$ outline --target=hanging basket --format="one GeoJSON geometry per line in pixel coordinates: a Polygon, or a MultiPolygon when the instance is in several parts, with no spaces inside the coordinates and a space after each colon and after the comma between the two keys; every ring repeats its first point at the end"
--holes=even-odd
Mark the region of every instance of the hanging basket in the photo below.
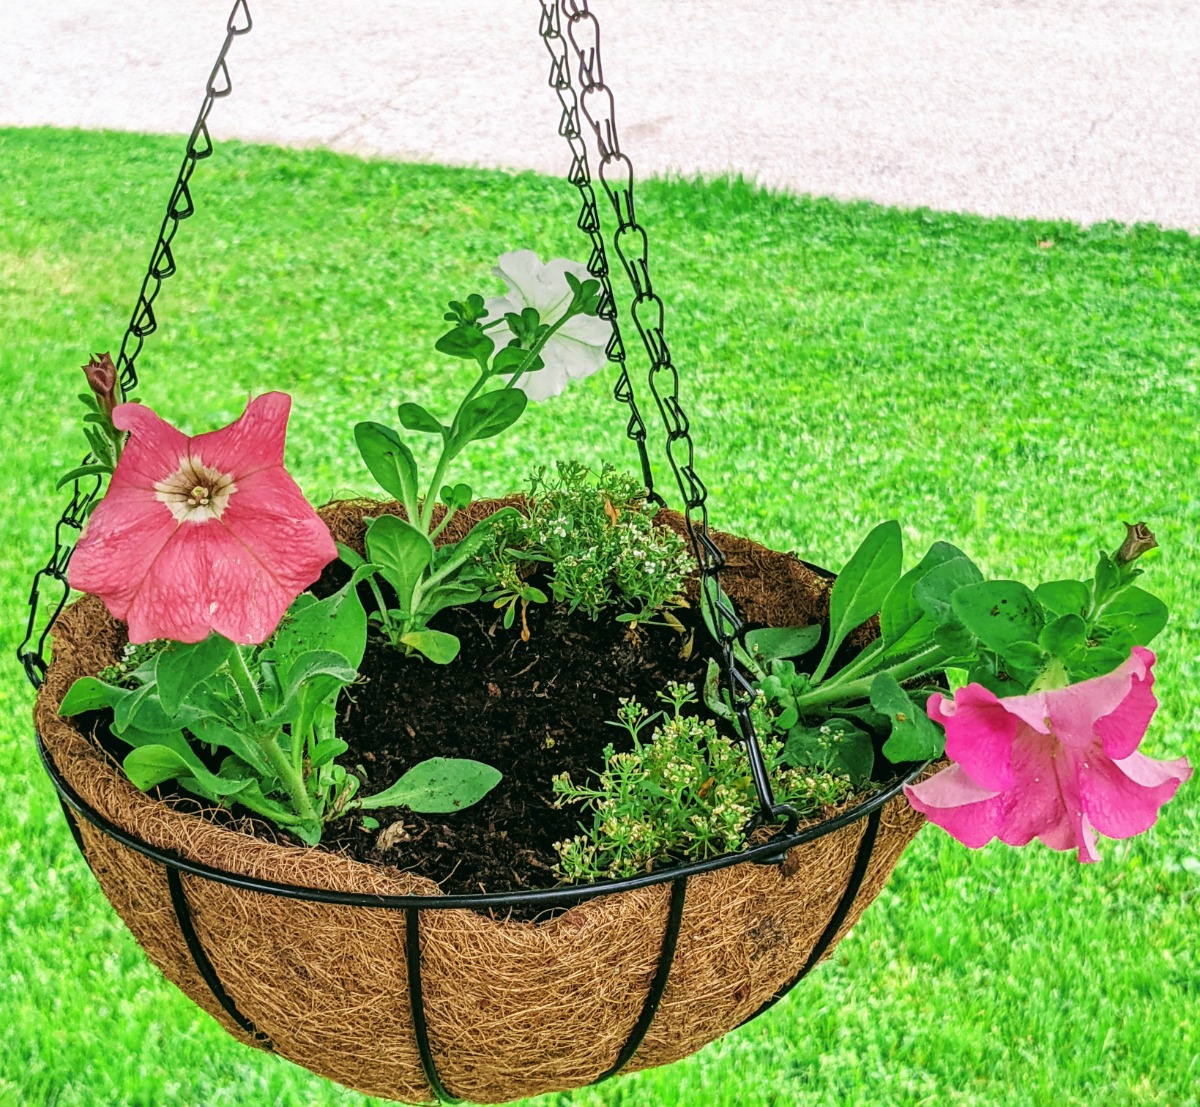
{"type": "MultiPolygon", "coordinates": [[[[137,790],[95,741],[58,716],[57,707],[72,682],[117,659],[124,634],[95,597],[84,597],[65,610],[54,626],[54,655],[35,708],[44,761],[62,796],[76,840],[109,900],[162,973],[236,1036],[364,1093],[409,1102],[459,1098],[495,1103],[593,1083],[616,1072],[665,1064],[686,1056],[769,1007],[833,948],[878,892],[923,821],[902,796],[899,780],[834,817],[734,855],[604,884],[508,894],[444,896],[425,878],[320,850],[279,845],[222,827],[202,815],[184,813],[137,790]],[[570,908],[541,922],[513,921],[508,909],[570,908]]],[[[789,555],[718,535],[735,553],[721,575],[726,591],[747,617],[773,626],[811,622],[827,609],[829,580],[789,555]]],[[[363,514],[380,506],[361,503],[323,509],[338,540],[361,541],[363,514]]],[[[663,511],[658,520],[682,529],[682,517],[663,511]]],[[[465,516],[479,518],[491,509],[481,503],[465,516]]]]}

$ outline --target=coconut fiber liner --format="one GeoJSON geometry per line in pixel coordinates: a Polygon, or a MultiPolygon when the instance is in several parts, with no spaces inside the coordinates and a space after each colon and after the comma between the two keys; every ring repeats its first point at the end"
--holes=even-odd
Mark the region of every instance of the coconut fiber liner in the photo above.
{"type": "MultiPolygon", "coordinates": [[[[429,1040],[441,1081],[454,1095],[479,1102],[499,1102],[588,1084],[611,1067],[637,1021],[659,961],[672,886],[666,883],[599,896],[542,922],[521,922],[467,909],[421,911],[421,969],[429,1040]]],[[[195,933],[232,1002],[280,1054],[327,1078],[372,1095],[416,1103],[435,1098],[420,1063],[409,999],[403,911],[298,901],[180,874],[195,933]]],[[[689,878],[676,951],[661,1005],[627,1070],[666,1064],[690,1054],[743,1022],[798,975],[846,891],[867,820],[860,820],[793,849],[787,865],[736,864],[689,878]]],[[[55,766],[89,806],[146,843],[230,873],[321,889],[361,893],[438,896],[438,887],[428,879],[326,851],[271,843],[215,824],[209,816],[181,812],[137,790],[96,743],[57,715],[57,707],[74,680],[115,661],[126,639],[97,598],[86,595],[66,609],[54,624],[53,661],[37,700],[36,724],[55,766]]],[[[165,868],[79,819],[85,857],[109,900],[162,973],[241,1041],[261,1046],[226,1014],[196,968],[173,909],[165,868]]],[[[778,626],[812,623],[827,617],[829,581],[792,556],[713,532],[729,559],[721,582],[746,620],[778,626]]],[[[874,851],[856,898],[826,955],[877,894],[923,821],[901,796],[884,805],[874,851]]],[[[361,546],[364,515],[399,509],[355,500],[321,509],[336,539],[361,546]]],[[[475,504],[447,529],[446,541],[461,537],[472,523],[508,500],[475,504]]],[[[681,530],[680,516],[662,510],[659,521],[681,530]]]]}

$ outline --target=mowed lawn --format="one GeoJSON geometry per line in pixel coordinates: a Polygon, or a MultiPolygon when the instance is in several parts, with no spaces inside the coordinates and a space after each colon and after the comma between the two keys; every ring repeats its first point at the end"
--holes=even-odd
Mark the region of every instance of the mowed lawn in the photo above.
{"type": "MultiPolygon", "coordinates": [[[[1200,482],[1200,239],[1153,228],[1018,222],[766,194],[740,181],[642,183],[638,213],[650,232],[652,262],[715,523],[837,568],[872,523],[899,518],[912,563],[934,539],[954,540],[994,575],[1036,581],[1089,572],[1097,545],[1117,545],[1124,521],[1148,520],[1163,546],[1145,581],[1172,606],[1172,624],[1155,644],[1160,708],[1143,749],[1200,762],[1200,482]]],[[[771,1013],[677,1066],[538,1101],[542,1105],[938,1105],[1192,1105],[1200,1103],[1200,784],[1193,780],[1142,839],[1102,843],[1103,862],[1089,866],[1043,848],[966,850],[933,827],[922,832],[887,888],[833,958],[771,1013]]],[[[45,561],[62,498],[53,483],[83,452],[74,397],[89,352],[118,349],[179,159],[182,140],[46,130],[0,130],[0,394],[3,416],[3,680],[0,684],[0,1105],[242,1107],[361,1104],[367,1102],[280,1059],[242,1048],[157,975],[108,906],[74,847],[31,742],[31,693],[15,663],[32,570],[45,561]]],[[[573,188],[539,176],[403,165],[226,143],[196,172],[197,211],[175,243],[180,270],[157,303],[161,327],[141,357],[142,399],[193,433],[236,417],[250,392],[284,388],[294,396],[289,465],[315,502],[372,487],[351,443],[358,419],[390,421],[401,398],[442,410],[455,367],[432,351],[446,300],[501,287],[488,273],[499,253],[520,248],[586,260],[573,188]]],[[[608,373],[530,411],[516,434],[478,446],[466,460],[481,494],[512,490],[536,464],[567,456],[634,464],[608,373]]]]}

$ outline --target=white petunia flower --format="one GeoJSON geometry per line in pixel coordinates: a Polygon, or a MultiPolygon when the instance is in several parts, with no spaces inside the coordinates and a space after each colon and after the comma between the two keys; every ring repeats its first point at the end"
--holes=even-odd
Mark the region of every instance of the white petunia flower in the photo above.
{"type": "MultiPolygon", "coordinates": [[[[585,265],[565,259],[554,259],[543,265],[534,251],[524,250],[502,254],[493,273],[504,280],[509,290],[506,295],[486,300],[487,323],[501,319],[509,312],[520,314],[524,307],[535,307],[543,323],[553,325],[565,313],[573,295],[564,275],[569,272],[582,282],[591,279],[585,265]]],[[[562,393],[569,381],[585,378],[600,369],[606,362],[606,347],[612,335],[611,323],[595,316],[579,315],[570,320],[550,338],[540,354],[545,366],[541,370],[525,374],[515,382],[531,401],[540,401],[562,393]]]]}

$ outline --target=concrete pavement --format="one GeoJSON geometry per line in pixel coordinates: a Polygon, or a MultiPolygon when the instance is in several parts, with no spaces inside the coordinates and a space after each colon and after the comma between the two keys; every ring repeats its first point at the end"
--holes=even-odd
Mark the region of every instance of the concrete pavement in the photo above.
{"type": "MultiPolygon", "coordinates": [[[[992,214],[1154,222],[1200,231],[1200,3],[1188,0],[591,0],[601,26],[606,77],[615,92],[621,140],[639,173],[737,171],[795,191],[992,214]]],[[[558,104],[546,84],[548,59],[537,33],[538,0],[438,0],[251,0],[255,30],[235,43],[229,59],[235,92],[213,109],[213,134],[407,159],[565,171],[565,145],[555,132],[558,104]]],[[[0,0],[0,125],[50,124],[184,133],[195,115],[231,0],[0,0]]]]}

